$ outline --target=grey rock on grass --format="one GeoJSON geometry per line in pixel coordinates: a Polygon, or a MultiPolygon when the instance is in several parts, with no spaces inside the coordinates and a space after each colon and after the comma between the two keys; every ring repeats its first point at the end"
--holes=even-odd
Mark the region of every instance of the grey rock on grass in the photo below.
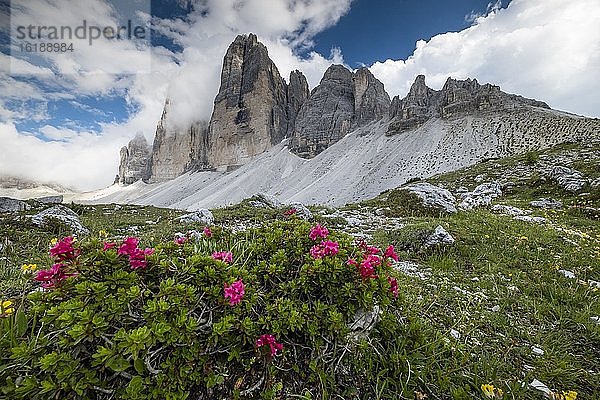
{"type": "Polygon", "coordinates": [[[27,210],[27,204],[23,201],[6,197],[0,197],[0,212],[5,213],[12,213],[27,210]]]}
{"type": "Polygon", "coordinates": [[[424,246],[426,248],[438,245],[449,245],[454,244],[455,240],[452,235],[448,232],[440,225],[435,228],[434,232],[429,235],[425,241],[424,246]]]}
{"type": "Polygon", "coordinates": [[[179,221],[186,224],[194,224],[194,223],[206,225],[212,225],[214,221],[214,217],[211,211],[207,209],[202,209],[179,217],[179,221]]]}
{"type": "Polygon", "coordinates": [[[456,200],[454,196],[447,190],[429,183],[415,183],[401,189],[406,190],[418,196],[422,201],[424,206],[435,208],[448,213],[456,213],[457,211],[455,204],[456,200]]]}
{"type": "Polygon", "coordinates": [[[81,234],[89,234],[89,230],[82,224],[77,214],[70,209],[62,205],[56,205],[47,209],[46,209],[31,217],[32,223],[40,227],[44,227],[51,223],[52,220],[57,220],[62,222],[73,230],[74,233],[81,234]]]}

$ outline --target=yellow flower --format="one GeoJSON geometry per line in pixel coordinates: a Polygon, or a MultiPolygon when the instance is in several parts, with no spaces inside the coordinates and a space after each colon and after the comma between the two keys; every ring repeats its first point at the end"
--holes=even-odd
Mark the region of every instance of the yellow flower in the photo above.
{"type": "Polygon", "coordinates": [[[551,393],[551,398],[554,400],[576,400],[578,394],[574,391],[564,391],[561,393],[551,393]]]}
{"type": "Polygon", "coordinates": [[[52,240],[51,238],[50,245],[50,246],[54,246],[58,243],[58,239],[57,238],[53,238],[52,240]]]}
{"type": "Polygon", "coordinates": [[[8,300],[4,300],[6,301],[2,301],[1,305],[1,309],[6,309],[8,308],[13,304],[12,301],[8,300]]]}
{"type": "Polygon", "coordinates": [[[0,314],[2,314],[2,316],[6,316],[14,313],[14,311],[15,311],[13,307],[12,308],[13,302],[9,300],[5,300],[0,303],[0,314]]]}
{"type": "Polygon", "coordinates": [[[23,272],[35,272],[37,269],[37,264],[23,264],[21,268],[23,272]]]}
{"type": "Polygon", "coordinates": [[[100,230],[98,233],[100,238],[104,238],[108,237],[108,232],[105,230],[100,230]]]}
{"type": "Polygon", "coordinates": [[[503,397],[503,393],[502,389],[494,387],[493,385],[489,384],[481,384],[481,389],[484,395],[488,398],[492,399],[496,398],[500,399],[503,397]]]}

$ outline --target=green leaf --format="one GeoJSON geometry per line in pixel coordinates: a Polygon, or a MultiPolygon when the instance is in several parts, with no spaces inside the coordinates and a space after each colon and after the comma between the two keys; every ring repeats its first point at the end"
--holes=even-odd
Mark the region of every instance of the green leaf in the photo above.
{"type": "Polygon", "coordinates": [[[125,359],[122,357],[117,357],[113,359],[112,359],[107,363],[107,367],[116,372],[120,372],[124,371],[128,368],[130,367],[130,363],[125,359]]]}
{"type": "Polygon", "coordinates": [[[22,336],[27,331],[28,323],[27,317],[23,311],[19,310],[17,313],[16,317],[15,330],[15,336],[18,337],[22,336]]]}
{"type": "Polygon", "coordinates": [[[136,371],[140,374],[144,373],[145,369],[145,364],[143,360],[144,359],[138,358],[134,360],[134,367],[136,371]]]}

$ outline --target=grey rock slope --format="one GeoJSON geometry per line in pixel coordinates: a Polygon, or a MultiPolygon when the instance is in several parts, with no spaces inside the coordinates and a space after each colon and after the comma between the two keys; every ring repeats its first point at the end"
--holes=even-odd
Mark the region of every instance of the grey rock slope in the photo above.
{"type": "Polygon", "coordinates": [[[432,118],[440,117],[445,118],[494,112],[512,112],[516,110],[534,107],[549,109],[548,104],[535,100],[527,99],[520,96],[502,92],[498,86],[488,84],[480,85],[476,79],[457,80],[448,78],[443,88],[437,91],[426,86],[424,75],[418,75],[406,97],[400,99],[398,95],[393,99],[390,109],[390,116],[392,120],[389,130],[390,134],[397,133],[416,128],[432,118]]]}
{"type": "Polygon", "coordinates": [[[277,68],[269,57],[267,49],[254,34],[238,36],[228,49],[224,59],[219,92],[215,99],[214,109],[209,128],[208,147],[208,164],[214,167],[229,167],[246,163],[254,156],[264,152],[284,138],[288,130],[287,101],[287,84],[281,77],[277,68]]]}
{"type": "Polygon", "coordinates": [[[292,135],[290,149],[301,157],[310,158],[315,156],[342,138],[356,128],[382,118],[387,115],[390,104],[389,95],[385,92],[383,84],[374,77],[367,68],[362,68],[353,73],[341,65],[332,65],[325,73],[319,85],[311,92],[310,96],[299,112],[292,135]]]}
{"type": "Polygon", "coordinates": [[[119,170],[119,171],[114,183],[126,184],[130,184],[147,177],[150,159],[151,155],[150,148],[146,139],[143,134],[139,133],[129,142],[128,146],[121,148],[119,170]]]}

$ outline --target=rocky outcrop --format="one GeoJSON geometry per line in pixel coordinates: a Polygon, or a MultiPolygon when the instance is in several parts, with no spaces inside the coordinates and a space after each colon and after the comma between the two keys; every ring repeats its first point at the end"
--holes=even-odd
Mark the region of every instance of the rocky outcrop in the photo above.
{"type": "Polygon", "coordinates": [[[418,196],[421,200],[424,206],[436,209],[448,213],[456,213],[457,211],[455,204],[457,199],[447,190],[429,183],[424,182],[422,183],[415,183],[402,188],[402,190],[406,190],[418,196]]]}
{"type": "Polygon", "coordinates": [[[89,230],[82,224],[77,214],[70,209],[62,205],[56,205],[47,209],[46,209],[31,217],[32,223],[37,226],[42,227],[50,226],[57,221],[69,227],[73,233],[86,235],[89,234],[89,230]]]}
{"type": "Polygon", "coordinates": [[[171,103],[167,98],[162,116],[157,127],[147,173],[144,179],[150,182],[159,182],[173,179],[190,170],[199,169],[207,164],[206,146],[207,140],[208,125],[206,121],[199,121],[182,130],[175,127],[168,120],[171,103]]]}
{"type": "MultiPolygon", "coordinates": [[[[284,138],[288,130],[287,100],[288,88],[268,54],[266,47],[258,41],[254,34],[238,36],[228,49],[224,59],[219,92],[215,99],[213,112],[208,133],[208,164],[213,167],[224,168],[245,164],[254,156],[264,152],[284,138]]],[[[301,77],[293,76],[299,81],[294,84],[302,86],[301,77]]],[[[299,96],[296,100],[301,100],[301,93],[293,93],[299,96]]]]}
{"type": "Polygon", "coordinates": [[[288,126],[287,133],[289,137],[292,133],[296,124],[296,120],[302,106],[306,101],[310,94],[308,83],[305,76],[300,71],[296,70],[291,72],[287,92],[287,104],[286,109],[288,121],[288,126]]]}
{"type": "Polygon", "coordinates": [[[551,179],[555,181],[565,190],[570,192],[575,193],[579,191],[587,184],[587,180],[579,171],[563,166],[554,166],[547,176],[551,179]]]}
{"type": "Polygon", "coordinates": [[[147,177],[151,153],[150,148],[146,139],[142,133],[138,133],[129,143],[128,146],[121,148],[119,170],[119,171],[114,183],[125,184],[130,184],[142,179],[146,179],[147,177]]]}
{"type": "Polygon", "coordinates": [[[457,80],[448,78],[443,88],[437,91],[426,86],[424,75],[418,75],[406,97],[402,99],[398,96],[393,99],[390,109],[390,116],[392,120],[389,129],[389,133],[398,133],[420,126],[433,117],[448,118],[461,115],[472,114],[494,111],[510,111],[530,107],[549,108],[547,104],[542,102],[507,93],[501,91],[499,86],[488,84],[480,85],[476,79],[457,80]]]}
{"type": "Polygon", "coordinates": [[[24,201],[7,197],[0,197],[0,213],[14,213],[26,210],[28,205],[24,201]]]}
{"type": "Polygon", "coordinates": [[[390,102],[389,95],[385,92],[383,84],[374,77],[367,68],[362,68],[353,73],[341,65],[332,65],[325,73],[320,83],[311,93],[298,115],[295,125],[290,146],[291,150],[302,157],[312,158],[356,128],[383,117],[388,113],[390,102]]]}

